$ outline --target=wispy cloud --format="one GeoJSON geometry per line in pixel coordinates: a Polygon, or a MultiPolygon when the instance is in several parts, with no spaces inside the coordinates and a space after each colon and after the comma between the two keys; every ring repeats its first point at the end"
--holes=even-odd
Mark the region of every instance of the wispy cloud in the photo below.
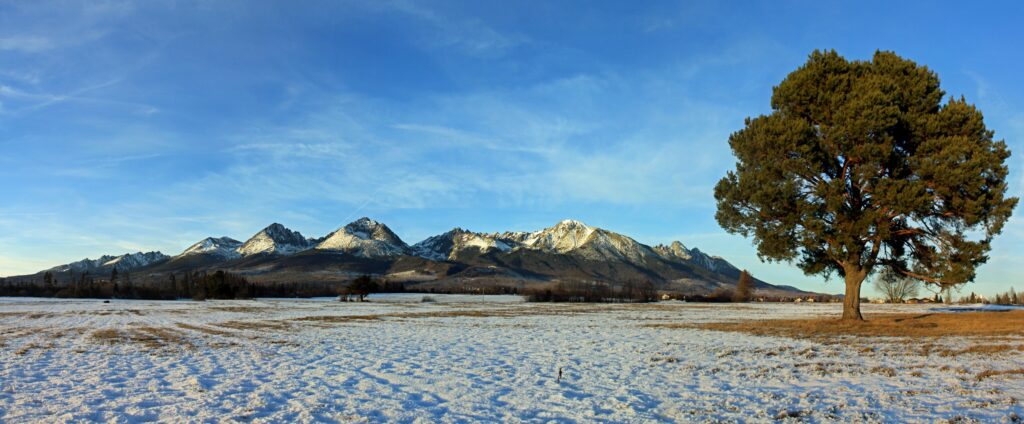
{"type": "Polygon", "coordinates": [[[504,54],[510,49],[527,42],[528,38],[519,34],[506,34],[495,29],[480,19],[472,17],[460,17],[449,14],[442,14],[419,3],[405,0],[394,0],[390,1],[373,2],[373,7],[388,11],[403,13],[413,17],[429,25],[431,34],[423,39],[429,47],[445,49],[452,48],[467,54],[478,56],[498,56],[504,54]]]}
{"type": "Polygon", "coordinates": [[[37,53],[52,49],[55,45],[51,40],[45,37],[33,36],[12,36],[10,37],[0,37],[0,51],[17,51],[31,53],[37,53]]]}
{"type": "MultiPolygon", "coordinates": [[[[335,103],[283,125],[261,128],[256,133],[234,135],[240,141],[224,150],[234,158],[231,165],[170,189],[184,198],[203,198],[228,188],[241,199],[258,198],[262,202],[328,201],[351,208],[368,207],[379,209],[477,207],[487,204],[515,207],[548,207],[575,202],[614,204],[666,204],[707,208],[711,189],[704,175],[719,171],[717,165],[728,152],[725,142],[728,120],[736,112],[705,103],[681,103],[673,106],[676,123],[665,130],[648,128],[666,117],[654,115],[640,118],[635,128],[601,121],[605,108],[612,108],[628,79],[617,77],[581,76],[545,81],[514,94],[496,91],[439,96],[425,99],[412,113],[382,116],[366,115],[366,110],[402,110],[377,98],[335,103]],[[549,98],[558,104],[537,109],[549,98]],[[560,110],[560,104],[576,104],[577,108],[560,110]]],[[[642,92],[642,96],[656,108],[664,107],[666,93],[642,92]]],[[[663,84],[650,86],[664,91],[663,84]]]]}

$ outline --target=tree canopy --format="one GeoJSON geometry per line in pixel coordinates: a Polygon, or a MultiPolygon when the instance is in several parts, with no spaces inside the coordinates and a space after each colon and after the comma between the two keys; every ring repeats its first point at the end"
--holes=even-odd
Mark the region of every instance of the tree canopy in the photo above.
{"type": "Polygon", "coordinates": [[[717,222],[729,232],[753,238],[761,260],[794,262],[807,274],[838,275],[846,279],[845,319],[862,319],[859,309],[860,287],[866,276],[881,268],[945,288],[973,281],[977,267],[986,262],[992,238],[999,233],[1019,199],[1006,197],[1009,149],[984,124],[982,113],[963,98],[946,100],[937,75],[926,67],[885,51],[876,52],[870,61],[848,61],[834,51],[814,51],[806,63],[773,88],[770,114],[746,119],[744,128],[730,135],[729,144],[737,160],[735,169],[716,184],[717,222]]]}
{"type": "Polygon", "coordinates": [[[364,301],[367,296],[379,290],[379,284],[368,275],[362,275],[350,282],[346,289],[348,294],[357,296],[360,302],[364,301]]]}

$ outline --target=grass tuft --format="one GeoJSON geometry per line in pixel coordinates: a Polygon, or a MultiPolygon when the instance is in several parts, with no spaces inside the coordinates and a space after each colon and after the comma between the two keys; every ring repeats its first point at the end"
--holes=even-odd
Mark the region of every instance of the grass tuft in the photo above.
{"type": "MultiPolygon", "coordinates": [[[[696,328],[719,331],[747,333],[757,335],[797,338],[849,336],[882,337],[902,337],[997,336],[1024,335],[1024,311],[1008,311],[1006,312],[979,312],[941,313],[914,315],[907,314],[870,316],[866,321],[848,321],[833,319],[810,318],[806,319],[760,320],[695,324],[651,324],[650,327],[685,328],[696,328]]],[[[998,352],[1000,348],[979,348],[968,353],[981,353],[998,352]]]]}

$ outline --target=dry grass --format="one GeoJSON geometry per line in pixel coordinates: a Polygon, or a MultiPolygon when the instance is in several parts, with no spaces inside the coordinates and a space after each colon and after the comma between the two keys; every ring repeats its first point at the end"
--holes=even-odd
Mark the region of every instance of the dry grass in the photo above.
{"type": "Polygon", "coordinates": [[[82,333],[83,329],[75,327],[69,328],[52,330],[39,328],[28,328],[12,331],[5,332],[0,339],[0,346],[4,346],[15,339],[25,339],[23,343],[11,352],[17,355],[24,355],[34,350],[49,350],[58,347],[58,340],[68,337],[75,337],[82,333]]]}
{"type": "Polygon", "coordinates": [[[22,345],[12,353],[20,356],[24,355],[33,350],[40,349],[49,349],[54,347],[53,343],[48,344],[40,342],[33,342],[22,345]]]}
{"type": "Polygon", "coordinates": [[[377,314],[351,315],[332,315],[310,316],[295,318],[295,321],[337,323],[380,320],[387,318],[400,320],[405,319],[442,318],[472,317],[476,318],[556,315],[584,312],[597,311],[569,307],[547,308],[534,307],[530,308],[475,309],[441,310],[418,312],[408,312],[377,314]]]}
{"type": "Polygon", "coordinates": [[[1007,353],[1024,352],[1024,345],[1018,345],[999,344],[995,345],[976,345],[960,350],[941,350],[938,355],[946,357],[957,356],[966,354],[989,355],[994,355],[1007,353]]]}
{"type": "Polygon", "coordinates": [[[226,337],[230,337],[234,335],[232,332],[228,331],[220,330],[204,326],[201,326],[184,323],[177,323],[176,326],[183,329],[188,330],[194,331],[210,335],[226,337]]]}
{"type": "Polygon", "coordinates": [[[334,316],[330,315],[320,316],[308,316],[293,319],[296,321],[330,323],[338,323],[358,321],[372,321],[381,319],[385,315],[373,314],[371,315],[342,315],[334,316]]]}
{"type": "Polygon", "coordinates": [[[901,337],[994,336],[1024,335],[1024,311],[1009,311],[1007,312],[981,312],[941,313],[917,315],[908,314],[871,316],[862,322],[851,322],[835,319],[823,319],[819,318],[730,322],[697,324],[652,324],[647,327],[678,328],[694,328],[732,332],[739,332],[757,335],[790,337],[794,338],[852,336],[901,337]]]}
{"type": "Polygon", "coordinates": [[[1024,375],[1024,369],[1014,369],[1012,370],[1004,370],[998,371],[992,370],[984,371],[976,375],[976,379],[978,382],[991,377],[1002,376],[1017,376],[1024,375]]]}
{"type": "Polygon", "coordinates": [[[502,310],[450,310],[448,311],[414,312],[400,313],[356,315],[330,315],[301,317],[294,320],[299,321],[305,321],[337,323],[359,321],[371,321],[380,320],[385,318],[404,319],[435,318],[470,317],[509,317],[523,315],[529,315],[524,311],[502,310]]]}
{"type": "Polygon", "coordinates": [[[107,310],[85,311],[76,312],[77,314],[90,315],[109,316],[114,315],[119,316],[134,315],[139,316],[144,315],[144,312],[138,309],[109,309],[107,310]]]}
{"type": "Polygon", "coordinates": [[[220,327],[238,330],[249,330],[253,331],[274,330],[278,331],[291,329],[291,325],[286,322],[278,321],[229,321],[213,324],[220,327]]]}
{"type": "Polygon", "coordinates": [[[9,317],[14,318],[40,319],[54,316],[56,315],[52,313],[38,312],[0,312],[0,318],[5,318],[9,317]]]}
{"type": "Polygon", "coordinates": [[[260,312],[268,309],[264,307],[248,306],[222,306],[220,307],[215,307],[209,308],[212,310],[224,312],[239,313],[251,313],[260,312]]]}
{"type": "Polygon", "coordinates": [[[4,346],[13,340],[27,337],[36,336],[45,332],[46,330],[39,328],[27,328],[13,329],[0,327],[0,347],[4,346]]]}
{"type": "Polygon", "coordinates": [[[871,369],[871,372],[885,376],[889,377],[893,377],[897,374],[896,370],[890,367],[884,367],[878,366],[880,367],[875,367],[871,369]]]}
{"type": "Polygon", "coordinates": [[[151,350],[159,350],[167,348],[180,347],[190,349],[195,347],[188,339],[184,338],[181,332],[166,328],[156,327],[135,327],[122,330],[109,328],[94,331],[91,335],[92,340],[101,343],[114,345],[119,344],[136,344],[151,350]]]}

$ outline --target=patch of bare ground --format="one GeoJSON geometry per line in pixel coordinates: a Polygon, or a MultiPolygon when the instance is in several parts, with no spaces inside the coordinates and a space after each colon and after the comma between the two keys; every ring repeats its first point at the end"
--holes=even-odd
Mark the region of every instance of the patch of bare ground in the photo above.
{"type": "Polygon", "coordinates": [[[294,321],[312,322],[321,323],[342,323],[347,322],[370,321],[380,320],[384,316],[388,316],[390,315],[371,314],[369,315],[334,315],[310,316],[294,318],[294,321]]]}
{"type": "Polygon", "coordinates": [[[893,377],[897,375],[896,369],[889,367],[885,367],[879,366],[871,369],[871,372],[885,376],[889,377],[893,377]]]}
{"type": "Polygon", "coordinates": [[[666,323],[645,325],[646,327],[667,328],[692,328],[770,336],[778,336],[794,338],[824,338],[842,336],[895,337],[932,337],[965,336],[994,337],[1024,335],[1024,311],[1009,311],[1005,312],[978,312],[882,315],[871,316],[865,321],[851,321],[818,318],[705,323],[666,323]]]}
{"type": "Polygon", "coordinates": [[[14,350],[13,353],[20,356],[28,353],[33,350],[42,349],[50,349],[54,347],[54,343],[47,343],[35,341],[23,345],[14,350]]]}
{"type": "Polygon", "coordinates": [[[0,328],[0,346],[4,346],[9,341],[27,336],[38,335],[46,331],[38,328],[19,328],[15,329],[9,328],[0,328]]]}
{"type": "Polygon", "coordinates": [[[239,313],[249,313],[260,312],[268,309],[264,307],[250,306],[218,306],[210,308],[212,310],[224,312],[239,313]]]}
{"type": "Polygon", "coordinates": [[[82,330],[79,328],[70,328],[54,330],[49,330],[37,328],[32,328],[28,329],[23,329],[5,334],[6,341],[0,336],[0,347],[15,339],[26,339],[26,342],[14,349],[13,353],[17,355],[24,355],[34,350],[49,350],[57,347],[59,339],[80,334],[82,330]]]}
{"type": "Polygon", "coordinates": [[[232,337],[234,334],[229,331],[221,330],[205,326],[194,325],[185,323],[176,323],[177,327],[182,329],[194,331],[210,335],[225,337],[232,337]]]}
{"type": "Polygon", "coordinates": [[[288,330],[292,327],[289,323],[281,321],[270,321],[266,320],[256,321],[240,321],[237,320],[211,324],[216,326],[226,328],[238,330],[244,330],[257,331],[272,330],[279,331],[288,330]]]}
{"type": "Polygon", "coordinates": [[[0,318],[17,318],[36,319],[47,318],[55,315],[51,313],[37,312],[0,312],[0,318]]]}
{"type": "Polygon", "coordinates": [[[1024,352],[1024,345],[994,344],[984,344],[967,347],[963,349],[955,350],[949,349],[945,349],[938,352],[940,356],[948,357],[968,354],[983,355],[989,355],[1008,354],[1020,352],[1024,352]]]}
{"type": "Polygon", "coordinates": [[[473,317],[477,318],[500,317],[536,316],[549,315],[561,315],[577,313],[596,312],[601,310],[572,306],[561,306],[557,307],[532,307],[510,308],[480,309],[459,309],[416,312],[406,312],[375,314],[351,315],[325,315],[301,317],[292,319],[296,321],[338,323],[381,320],[387,318],[399,320],[406,319],[473,317]]]}
{"type": "Polygon", "coordinates": [[[989,370],[978,373],[975,377],[976,381],[981,381],[989,378],[1001,376],[1024,376],[1024,369],[1014,369],[1010,370],[989,370]]]}
{"type": "Polygon", "coordinates": [[[143,314],[142,309],[103,309],[99,310],[84,310],[76,313],[85,314],[90,314],[103,316],[114,315],[139,315],[143,314]]]}
{"type": "Polygon", "coordinates": [[[506,310],[447,310],[445,311],[413,312],[378,314],[350,315],[332,315],[310,316],[295,318],[296,321],[335,323],[367,321],[374,321],[387,318],[400,319],[437,318],[464,317],[491,317],[500,316],[505,317],[518,316],[519,314],[506,310]]]}
{"type": "Polygon", "coordinates": [[[152,350],[161,350],[171,348],[182,348],[191,349],[195,347],[181,332],[167,328],[142,326],[144,327],[131,327],[124,329],[118,329],[110,328],[93,331],[91,335],[92,340],[99,343],[114,345],[123,344],[134,344],[152,350]]]}

